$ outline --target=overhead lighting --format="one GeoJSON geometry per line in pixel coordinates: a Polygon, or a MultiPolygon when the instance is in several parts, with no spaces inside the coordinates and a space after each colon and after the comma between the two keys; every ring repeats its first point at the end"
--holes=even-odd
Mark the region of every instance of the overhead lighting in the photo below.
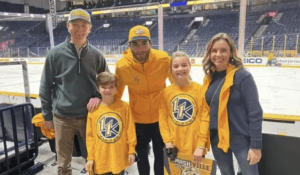
{"type": "Polygon", "coordinates": [[[43,15],[43,18],[46,18],[46,15],[43,15]]]}
{"type": "Polygon", "coordinates": [[[203,17],[195,17],[195,21],[203,21],[203,17]]]}
{"type": "Polygon", "coordinates": [[[19,14],[18,12],[17,16],[21,16],[20,12],[19,14]]]}
{"type": "Polygon", "coordinates": [[[0,30],[4,29],[2,28],[4,27],[0,26],[0,30]]]}
{"type": "Polygon", "coordinates": [[[34,15],[32,14],[30,14],[30,17],[34,17],[34,15]]]}
{"type": "Polygon", "coordinates": [[[9,13],[5,13],[3,14],[7,16],[8,14],[9,13]]]}
{"type": "Polygon", "coordinates": [[[148,26],[152,25],[153,23],[153,21],[146,21],[145,25],[146,24],[148,26]]]}
{"type": "Polygon", "coordinates": [[[111,25],[107,23],[103,24],[104,29],[105,28],[107,28],[111,25]]]}

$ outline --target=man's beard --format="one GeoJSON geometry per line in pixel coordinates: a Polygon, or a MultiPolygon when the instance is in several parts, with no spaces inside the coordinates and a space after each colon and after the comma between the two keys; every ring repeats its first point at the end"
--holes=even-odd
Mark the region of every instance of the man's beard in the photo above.
{"type": "Polygon", "coordinates": [[[141,58],[136,56],[136,54],[132,53],[134,57],[138,62],[143,63],[144,63],[148,60],[150,51],[150,49],[146,55],[144,55],[146,56],[141,58]]]}

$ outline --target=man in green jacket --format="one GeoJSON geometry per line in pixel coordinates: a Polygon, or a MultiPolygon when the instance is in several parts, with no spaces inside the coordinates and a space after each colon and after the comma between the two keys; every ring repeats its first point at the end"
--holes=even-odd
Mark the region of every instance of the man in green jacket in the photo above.
{"type": "Polygon", "coordinates": [[[58,171],[58,175],[68,175],[72,174],[71,165],[72,151],[75,133],[79,131],[85,142],[86,132],[86,123],[88,110],[87,105],[90,100],[88,108],[93,108],[98,106],[99,100],[95,81],[96,75],[108,69],[104,56],[95,48],[88,43],[87,38],[92,26],[89,13],[81,9],[71,10],[67,25],[68,30],[71,36],[63,43],[50,50],[49,54],[47,55],[43,72],[40,85],[40,96],[42,107],[42,111],[45,121],[44,126],[50,129],[54,124],[58,171]]]}

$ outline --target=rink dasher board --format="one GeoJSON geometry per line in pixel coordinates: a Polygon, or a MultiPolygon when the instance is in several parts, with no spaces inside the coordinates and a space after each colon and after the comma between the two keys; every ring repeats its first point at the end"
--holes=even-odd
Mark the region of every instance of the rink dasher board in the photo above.
{"type": "MultiPolygon", "coordinates": [[[[262,127],[263,133],[275,135],[288,136],[300,138],[300,116],[298,115],[273,114],[265,113],[264,114],[264,119],[262,127]]],[[[2,91],[0,91],[0,103],[17,104],[23,103],[26,102],[25,99],[25,94],[19,93],[10,93],[6,92],[4,95],[2,91]]],[[[31,99],[31,102],[34,106],[36,108],[40,108],[41,106],[40,98],[36,94],[32,94],[30,95],[31,99]]]]}
{"type": "MultiPolygon", "coordinates": [[[[274,57],[273,60],[277,63],[281,64],[281,67],[285,67],[300,68],[300,57],[274,57]]],[[[247,66],[264,66],[268,63],[268,58],[266,57],[243,57],[242,60],[244,65],[247,66]]],[[[38,58],[0,58],[0,62],[20,61],[25,61],[29,64],[44,64],[45,60],[45,57],[39,57],[41,58],[36,57],[38,58]]],[[[105,57],[108,65],[115,65],[117,62],[121,57],[120,55],[109,55],[105,57]]],[[[193,67],[194,66],[202,66],[203,57],[190,57],[190,61],[193,67]]]]}

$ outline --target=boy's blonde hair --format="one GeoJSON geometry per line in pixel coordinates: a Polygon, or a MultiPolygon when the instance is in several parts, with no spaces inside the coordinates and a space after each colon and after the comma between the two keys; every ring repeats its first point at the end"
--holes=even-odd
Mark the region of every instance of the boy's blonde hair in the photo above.
{"type": "Polygon", "coordinates": [[[96,84],[99,89],[99,86],[114,82],[116,87],[118,86],[117,82],[117,78],[114,76],[115,75],[109,72],[103,72],[99,74],[96,77],[96,84]]]}

